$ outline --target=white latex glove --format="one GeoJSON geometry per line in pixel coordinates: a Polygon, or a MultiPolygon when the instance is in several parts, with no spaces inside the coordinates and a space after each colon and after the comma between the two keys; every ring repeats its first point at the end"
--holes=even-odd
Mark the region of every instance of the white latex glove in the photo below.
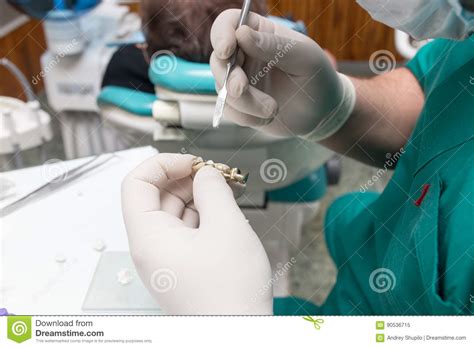
{"type": "Polygon", "coordinates": [[[240,125],[256,128],[273,135],[289,137],[294,136],[302,136],[314,141],[319,141],[336,133],[348,119],[354,108],[356,98],[355,89],[349,78],[336,72],[324,51],[309,37],[277,24],[266,18],[254,13],[249,16],[248,25],[236,30],[241,10],[227,10],[217,18],[212,28],[211,39],[214,50],[211,60],[211,67],[217,83],[218,91],[222,87],[225,76],[227,62],[235,50],[237,45],[242,49],[238,61],[239,65],[232,71],[228,83],[228,96],[225,117],[240,125]]]}
{"type": "Polygon", "coordinates": [[[213,168],[204,168],[198,171],[193,181],[191,175],[194,156],[175,154],[160,154],[146,161],[127,176],[122,185],[122,205],[124,219],[128,235],[131,254],[141,279],[151,294],[167,314],[200,315],[272,314],[273,295],[271,285],[271,268],[262,244],[237,205],[232,192],[221,173],[213,168]]]}

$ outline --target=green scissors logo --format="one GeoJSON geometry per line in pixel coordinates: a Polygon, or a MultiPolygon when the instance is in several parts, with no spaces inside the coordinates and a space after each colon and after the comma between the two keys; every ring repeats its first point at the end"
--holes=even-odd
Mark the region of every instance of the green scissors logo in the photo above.
{"type": "Polygon", "coordinates": [[[317,319],[315,319],[310,316],[304,316],[303,319],[312,323],[313,323],[314,327],[316,330],[320,330],[321,328],[321,326],[324,322],[324,320],[319,318],[317,319]]]}

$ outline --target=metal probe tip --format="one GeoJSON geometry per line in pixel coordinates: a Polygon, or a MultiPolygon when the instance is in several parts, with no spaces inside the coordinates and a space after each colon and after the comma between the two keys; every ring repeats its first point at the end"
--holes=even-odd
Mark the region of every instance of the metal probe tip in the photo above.
{"type": "MultiPolygon", "coordinates": [[[[220,90],[217,98],[215,110],[213,118],[213,128],[218,128],[223,118],[224,114],[227,96],[227,83],[229,78],[232,71],[235,66],[239,52],[239,48],[237,47],[228,64],[225,78],[223,88],[220,90]]],[[[237,28],[239,28],[247,23],[247,21],[250,11],[252,0],[246,0],[243,2],[243,6],[237,28]]]]}

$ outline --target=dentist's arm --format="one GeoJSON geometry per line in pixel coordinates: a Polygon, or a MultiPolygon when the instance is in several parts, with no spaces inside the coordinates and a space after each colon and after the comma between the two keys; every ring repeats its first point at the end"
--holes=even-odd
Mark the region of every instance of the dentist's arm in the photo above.
{"type": "Polygon", "coordinates": [[[407,69],[399,69],[385,75],[368,80],[354,79],[337,73],[324,52],[317,43],[306,36],[274,23],[266,18],[252,13],[249,18],[248,25],[235,30],[239,15],[239,10],[229,10],[220,15],[215,22],[211,34],[211,40],[215,51],[211,58],[211,67],[216,78],[218,90],[222,86],[227,62],[238,45],[242,50],[239,61],[240,65],[234,69],[230,77],[228,87],[229,93],[226,117],[241,125],[256,128],[270,134],[286,137],[300,136],[311,141],[320,142],[336,151],[373,165],[383,166],[387,153],[395,153],[405,144],[421,111],[424,97],[417,81],[407,69]]]}
{"type": "Polygon", "coordinates": [[[394,154],[400,151],[406,144],[416,124],[424,103],[424,95],[414,75],[407,68],[399,68],[389,73],[369,79],[350,78],[356,88],[357,98],[354,110],[344,125],[332,136],[319,142],[337,152],[346,155],[373,166],[383,167],[388,158],[387,154],[394,154]]]}

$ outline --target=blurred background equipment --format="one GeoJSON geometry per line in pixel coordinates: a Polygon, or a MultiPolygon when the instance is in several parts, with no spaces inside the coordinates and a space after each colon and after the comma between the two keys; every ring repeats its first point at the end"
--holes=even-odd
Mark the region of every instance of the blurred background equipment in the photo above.
{"type": "Polygon", "coordinates": [[[40,104],[36,99],[35,95],[28,81],[19,69],[5,57],[0,60],[0,67],[8,70],[19,82],[22,85],[27,102],[11,97],[0,96],[0,155],[3,159],[6,168],[20,168],[24,166],[22,152],[28,150],[35,148],[39,148],[39,157],[42,161],[46,161],[47,157],[44,145],[52,139],[53,135],[50,115],[40,109],[40,104]]]}
{"type": "MultiPolygon", "coordinates": [[[[117,40],[127,40],[128,35],[138,31],[140,25],[139,16],[130,12],[128,7],[117,5],[115,1],[72,0],[38,1],[8,0],[16,9],[36,20],[33,28],[27,32],[21,41],[32,39],[33,43],[44,49],[40,57],[28,57],[32,59],[40,59],[40,65],[30,77],[34,87],[44,86],[47,103],[59,120],[65,155],[69,159],[100,153],[105,150],[104,137],[97,116],[98,109],[96,99],[100,92],[102,79],[106,67],[117,46],[109,44],[117,40]],[[42,28],[44,35],[40,40],[33,39],[33,34],[42,28]]],[[[12,52],[18,49],[13,46],[12,52]]]]}
{"type": "Polygon", "coordinates": [[[80,17],[97,6],[101,0],[57,0],[43,1],[21,0],[7,0],[17,10],[24,13],[29,16],[43,21],[43,26],[46,36],[49,49],[52,53],[68,55],[76,54],[82,51],[86,43],[86,39],[83,26],[85,22],[81,23],[80,17]],[[70,45],[72,41],[74,44],[70,45]]]}

